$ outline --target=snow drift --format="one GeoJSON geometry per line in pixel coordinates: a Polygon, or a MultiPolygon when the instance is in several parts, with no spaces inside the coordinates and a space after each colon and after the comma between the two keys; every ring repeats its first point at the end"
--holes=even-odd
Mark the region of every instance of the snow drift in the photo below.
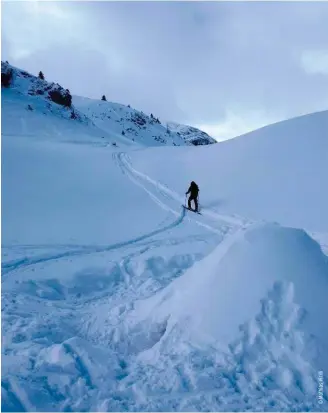
{"type": "MultiPolygon", "coordinates": [[[[238,333],[239,326],[261,313],[261,301],[263,301],[263,309],[275,324],[276,333],[281,334],[301,323],[309,334],[316,336],[324,344],[328,346],[328,321],[320,314],[328,312],[328,305],[326,301],[326,294],[328,287],[328,260],[321,250],[319,245],[302,230],[282,227],[276,224],[259,224],[246,230],[241,230],[221,244],[207,257],[196,264],[182,276],[141,307],[150,305],[150,315],[156,319],[170,319],[170,323],[179,322],[183,325],[186,321],[196,336],[206,336],[225,344],[230,343],[238,333]],[[300,308],[294,309],[295,304],[300,308]]],[[[259,329],[258,333],[267,333],[259,329]]]]}

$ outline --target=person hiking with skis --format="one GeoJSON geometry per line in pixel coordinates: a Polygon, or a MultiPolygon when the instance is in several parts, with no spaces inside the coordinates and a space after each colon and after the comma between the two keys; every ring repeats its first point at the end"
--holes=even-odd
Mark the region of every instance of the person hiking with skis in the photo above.
{"type": "Polygon", "coordinates": [[[199,188],[195,182],[193,181],[192,181],[188,190],[186,193],[187,196],[190,192],[190,195],[188,199],[188,207],[191,211],[192,210],[191,205],[191,201],[193,200],[195,204],[195,212],[198,212],[198,198],[199,188]]]}

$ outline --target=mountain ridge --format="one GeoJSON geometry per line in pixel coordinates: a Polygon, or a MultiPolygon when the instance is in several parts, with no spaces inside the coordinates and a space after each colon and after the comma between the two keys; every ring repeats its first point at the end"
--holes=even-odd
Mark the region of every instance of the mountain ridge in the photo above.
{"type": "Polygon", "coordinates": [[[22,98],[20,104],[24,104],[26,109],[31,112],[35,110],[44,114],[51,113],[61,118],[76,121],[82,124],[98,128],[101,139],[109,139],[114,146],[118,143],[132,145],[158,146],[169,145],[177,146],[192,145],[203,145],[216,143],[216,141],[204,132],[196,128],[171,122],[167,124],[163,123],[152,114],[148,115],[142,111],[132,108],[128,105],[107,101],[104,95],[100,100],[73,95],[66,89],[57,83],[46,80],[41,72],[36,76],[24,70],[11,65],[7,62],[1,61],[1,83],[2,89],[9,89],[19,94],[22,98]],[[108,137],[116,138],[115,142],[108,137]]]}

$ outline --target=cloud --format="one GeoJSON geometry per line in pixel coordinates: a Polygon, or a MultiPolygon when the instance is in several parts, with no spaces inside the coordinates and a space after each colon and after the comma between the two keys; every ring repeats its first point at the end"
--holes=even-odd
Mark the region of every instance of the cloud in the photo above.
{"type": "Polygon", "coordinates": [[[95,2],[26,2],[3,3],[2,33],[6,40],[3,57],[16,65],[36,73],[42,69],[48,78],[59,82],[76,94],[97,98],[104,94],[111,100],[125,103],[165,119],[193,125],[206,125],[207,130],[215,130],[218,137],[239,134],[269,122],[327,108],[328,84],[315,74],[326,73],[326,46],[328,42],[328,3],[305,2],[95,2]],[[40,3],[36,9],[31,3],[40,3]]]}
{"type": "Polygon", "coordinates": [[[242,117],[239,110],[233,111],[227,110],[222,121],[214,124],[200,124],[195,126],[211,135],[218,141],[222,141],[233,138],[267,125],[278,121],[280,117],[275,117],[263,111],[244,111],[242,117]]]}
{"type": "Polygon", "coordinates": [[[311,74],[319,74],[328,75],[328,49],[324,50],[311,50],[303,52],[301,58],[302,65],[306,73],[311,74]]]}

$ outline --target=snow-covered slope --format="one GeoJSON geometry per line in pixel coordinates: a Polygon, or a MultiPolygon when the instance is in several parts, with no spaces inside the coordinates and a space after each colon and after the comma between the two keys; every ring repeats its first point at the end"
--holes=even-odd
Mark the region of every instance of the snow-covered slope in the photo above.
{"type": "Polygon", "coordinates": [[[177,133],[188,143],[196,146],[203,145],[208,145],[213,144],[218,142],[206,133],[194,127],[186,125],[182,125],[174,122],[166,122],[167,128],[171,131],[177,133]]]}
{"type": "Polygon", "coordinates": [[[89,119],[77,111],[72,104],[72,97],[68,89],[65,89],[61,86],[52,82],[50,83],[43,78],[34,76],[27,72],[10,65],[8,62],[1,62],[2,88],[2,92],[5,93],[7,89],[22,96],[29,97],[34,97],[29,100],[30,105],[27,105],[26,109],[30,111],[37,110],[54,114],[65,119],[70,119],[89,124],[89,119]],[[35,103],[34,108],[33,103],[35,103]]]}
{"type": "Polygon", "coordinates": [[[328,231],[328,193],[325,189],[325,182],[328,175],[328,110],[274,124],[229,141],[219,143],[213,146],[196,148],[178,148],[173,152],[166,148],[160,151],[150,149],[141,153],[137,152],[130,155],[133,167],[155,180],[159,181],[179,194],[181,202],[188,183],[192,180],[196,181],[200,188],[200,203],[203,207],[222,213],[236,214],[255,219],[265,219],[314,231],[328,231]],[[160,164],[162,157],[169,157],[171,169],[176,171],[175,175],[167,174],[160,164]]]}
{"type": "Polygon", "coordinates": [[[109,134],[99,128],[86,116],[76,108],[69,98],[65,104],[58,104],[58,96],[70,96],[69,92],[57,84],[51,83],[30,74],[23,70],[14,67],[3,61],[1,65],[2,73],[2,85],[1,91],[2,111],[2,135],[7,136],[33,136],[34,138],[49,139],[56,141],[61,141],[102,146],[112,145],[125,146],[137,145],[120,135],[109,134]],[[53,95],[49,95],[53,91],[58,92],[54,102],[53,95]],[[7,76],[9,85],[3,86],[7,76]]]}
{"type": "Polygon", "coordinates": [[[2,87],[2,99],[4,110],[3,134],[13,133],[19,135],[32,134],[38,127],[43,127],[43,133],[56,139],[60,140],[63,135],[67,135],[67,129],[70,129],[71,141],[83,143],[91,143],[87,135],[91,135],[95,145],[112,145],[120,147],[133,146],[141,146],[186,145],[185,140],[176,133],[172,132],[157,119],[124,105],[74,96],[72,97],[68,90],[59,85],[32,75],[25,71],[14,67],[5,62],[1,62],[2,74],[2,86],[8,81],[7,87],[2,87]],[[49,116],[46,122],[42,121],[42,116],[49,116]]]}
{"type": "MultiPolygon", "coordinates": [[[[2,88],[2,326],[2,411],[327,411],[327,338],[328,248],[327,193],[323,185],[328,172],[327,152],[327,113],[319,113],[273,125],[231,141],[199,148],[189,146],[144,148],[117,131],[116,136],[105,119],[81,120],[67,118],[65,108],[54,106],[60,113],[40,110],[49,100],[44,96],[32,96],[20,90],[2,88]],[[200,185],[201,216],[183,209],[184,193],[192,179],[200,185]],[[34,110],[25,109],[30,102],[34,110]],[[120,148],[111,144],[114,138],[120,148]]],[[[141,128],[138,135],[140,142],[148,145],[151,136],[141,128]]],[[[119,106],[107,104],[111,114],[120,113],[119,106]]],[[[85,112],[79,103],[77,111],[85,112]]]]}
{"type": "Polygon", "coordinates": [[[132,141],[141,143],[146,146],[155,146],[172,145],[176,146],[185,145],[185,140],[174,131],[162,125],[158,118],[155,118],[152,114],[149,116],[128,106],[110,102],[74,96],[74,104],[100,128],[110,133],[121,134],[132,141]]]}

